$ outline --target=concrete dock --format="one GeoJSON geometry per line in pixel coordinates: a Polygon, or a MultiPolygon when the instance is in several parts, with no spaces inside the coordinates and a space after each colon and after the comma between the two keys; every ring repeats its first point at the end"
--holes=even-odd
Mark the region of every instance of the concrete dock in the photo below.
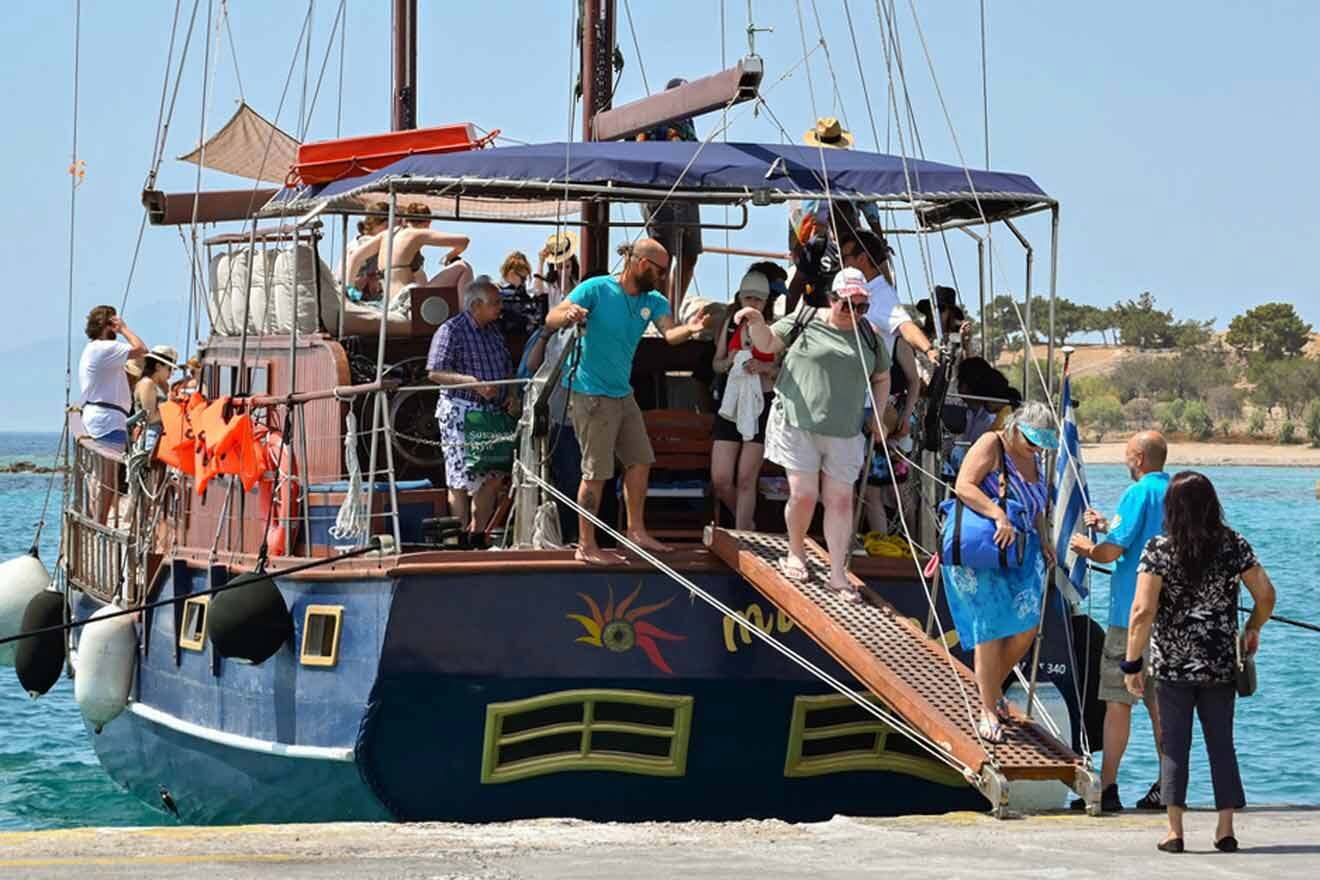
{"type": "Polygon", "coordinates": [[[889,819],[836,818],[811,825],[758,820],[725,823],[605,824],[566,820],[535,820],[487,825],[421,824],[355,824],[129,829],[88,829],[0,834],[0,878],[260,878],[443,878],[447,880],[594,878],[721,880],[732,878],[829,880],[889,874],[905,878],[1109,877],[1214,878],[1225,877],[1314,878],[1320,871],[1320,808],[1263,808],[1242,813],[1236,826],[1243,850],[1230,856],[1212,849],[1213,812],[1195,812],[1188,815],[1188,853],[1174,857],[1154,849],[1165,828],[1162,815],[1132,813],[1094,819],[1073,814],[1036,816],[1002,821],[970,813],[889,819]]]}

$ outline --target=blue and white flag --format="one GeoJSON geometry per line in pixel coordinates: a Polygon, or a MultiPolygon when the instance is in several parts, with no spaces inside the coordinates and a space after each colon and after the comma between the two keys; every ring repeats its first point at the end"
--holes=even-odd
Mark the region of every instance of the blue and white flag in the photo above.
{"type": "Polygon", "coordinates": [[[1090,498],[1081,455],[1081,447],[1074,404],[1071,397],[1070,378],[1065,374],[1062,391],[1062,428],[1055,477],[1053,540],[1060,566],[1066,581],[1060,585],[1063,593],[1074,606],[1090,592],[1088,562],[1069,549],[1070,537],[1077,533],[1087,534],[1083,514],[1090,498]]]}

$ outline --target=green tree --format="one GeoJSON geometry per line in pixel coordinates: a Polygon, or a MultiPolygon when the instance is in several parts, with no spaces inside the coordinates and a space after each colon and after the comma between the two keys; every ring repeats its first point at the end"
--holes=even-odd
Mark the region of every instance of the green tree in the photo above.
{"type": "Polygon", "coordinates": [[[1082,307],[1084,311],[1084,321],[1083,332],[1099,333],[1105,346],[1111,344],[1111,335],[1116,337],[1116,316],[1113,310],[1087,305],[1082,307]]]}
{"type": "Polygon", "coordinates": [[[1320,448],[1320,399],[1313,399],[1307,406],[1304,419],[1308,438],[1312,447],[1320,448]]]}
{"type": "Polygon", "coordinates": [[[1186,319],[1178,322],[1173,328],[1173,345],[1180,350],[1198,349],[1208,344],[1213,336],[1214,318],[1204,321],[1198,321],[1194,319],[1186,319]]]}
{"type": "Polygon", "coordinates": [[[1227,343],[1244,355],[1257,352],[1266,361],[1299,356],[1311,339],[1312,327],[1309,323],[1303,322],[1291,303],[1272,302],[1255,307],[1232,319],[1226,337],[1227,343]]]}
{"type": "Polygon", "coordinates": [[[1253,402],[1268,408],[1276,405],[1283,407],[1290,418],[1298,417],[1320,387],[1320,362],[1306,358],[1290,358],[1284,360],[1262,361],[1252,365],[1248,376],[1255,385],[1251,395],[1253,402]]]}
{"type": "Polygon", "coordinates": [[[1146,430],[1154,423],[1154,404],[1149,398],[1135,397],[1123,404],[1124,417],[1128,428],[1135,430],[1146,430]]]}
{"type": "Polygon", "coordinates": [[[1123,408],[1117,397],[1106,395],[1095,397],[1082,401],[1078,411],[1078,420],[1084,426],[1096,431],[1100,440],[1106,433],[1121,430],[1124,426],[1123,408]]]}
{"type": "Polygon", "coordinates": [[[1264,432],[1265,426],[1265,412],[1258,408],[1254,409],[1248,421],[1248,433],[1252,436],[1259,436],[1264,432]]]}
{"type": "Polygon", "coordinates": [[[1182,416],[1182,420],[1191,436],[1198,440],[1208,440],[1213,434],[1214,424],[1204,404],[1198,400],[1187,401],[1182,416]]]}
{"type": "Polygon", "coordinates": [[[1286,420],[1280,427],[1277,437],[1279,444],[1288,445],[1294,443],[1296,438],[1296,426],[1294,422],[1290,420],[1286,420]]]}
{"type": "Polygon", "coordinates": [[[1154,296],[1148,291],[1142,293],[1137,299],[1116,303],[1113,308],[1117,328],[1123,344],[1140,348],[1160,349],[1173,347],[1175,337],[1175,328],[1172,312],[1156,309],[1154,296]]]}
{"type": "Polygon", "coordinates": [[[1154,404],[1153,414],[1162,431],[1166,433],[1172,433],[1180,431],[1183,425],[1183,414],[1185,407],[1185,402],[1179,399],[1154,404]]]}
{"type": "Polygon", "coordinates": [[[1207,409],[1213,418],[1218,420],[1231,421],[1239,418],[1246,393],[1241,389],[1234,386],[1225,384],[1211,387],[1205,392],[1203,397],[1207,409]]]}

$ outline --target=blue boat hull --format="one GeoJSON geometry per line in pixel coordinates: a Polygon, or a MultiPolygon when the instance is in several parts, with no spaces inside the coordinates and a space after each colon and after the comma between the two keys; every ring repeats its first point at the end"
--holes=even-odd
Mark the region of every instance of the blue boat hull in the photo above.
{"type": "MultiPolygon", "coordinates": [[[[739,577],[723,572],[691,575],[699,584],[745,616],[746,627],[730,622],[659,573],[467,571],[336,581],[280,581],[300,642],[307,605],[340,605],[344,619],[338,661],[332,668],[301,665],[296,643],[256,667],[177,647],[180,619],[166,607],[145,620],[135,691],[137,704],[91,739],[109,775],[147,803],[158,805],[165,786],[186,823],[395,819],[485,821],[544,816],[627,821],[775,817],[798,822],[837,814],[884,815],[984,808],[983,799],[949,769],[868,718],[841,718],[836,739],[814,723],[833,724],[827,687],[751,635],[758,627],[844,681],[848,674],[739,577]]],[[[1071,694],[1072,665],[1057,626],[1048,628],[1041,677],[1071,694]]],[[[903,612],[925,621],[926,600],[919,583],[880,582],[872,584],[903,612]]],[[[207,572],[175,564],[160,596],[184,596],[208,586],[207,572]]]]}

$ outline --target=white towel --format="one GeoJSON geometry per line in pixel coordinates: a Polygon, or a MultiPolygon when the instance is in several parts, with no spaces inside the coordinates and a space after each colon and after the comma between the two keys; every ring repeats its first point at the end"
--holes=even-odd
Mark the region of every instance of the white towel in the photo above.
{"type": "Polygon", "coordinates": [[[744,441],[751,441],[757,434],[758,423],[765,404],[759,374],[747,372],[745,366],[752,358],[751,351],[744,349],[736,353],[730,369],[720,409],[719,415],[735,423],[744,441]]]}

